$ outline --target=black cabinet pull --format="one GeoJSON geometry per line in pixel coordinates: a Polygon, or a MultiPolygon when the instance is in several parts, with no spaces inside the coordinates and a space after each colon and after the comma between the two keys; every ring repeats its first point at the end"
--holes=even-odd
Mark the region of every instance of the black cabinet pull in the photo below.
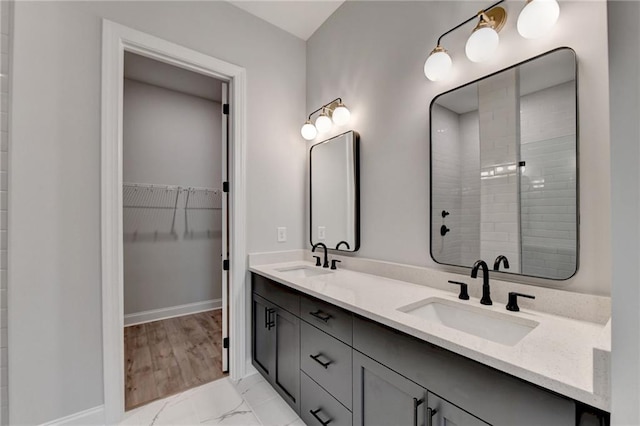
{"type": "Polygon", "coordinates": [[[275,326],[275,321],[271,319],[273,318],[270,316],[275,313],[275,309],[271,308],[265,310],[265,327],[269,330],[275,326]]]}
{"type": "Polygon", "coordinates": [[[330,418],[328,420],[324,421],[318,416],[318,413],[323,410],[321,408],[314,410],[310,410],[310,412],[314,417],[322,426],[326,426],[334,420],[330,418]]]}
{"type": "Polygon", "coordinates": [[[268,321],[269,323],[268,316],[269,315],[268,313],[269,309],[265,307],[264,312],[264,328],[268,328],[268,321]]]}
{"type": "Polygon", "coordinates": [[[333,317],[330,314],[326,313],[321,310],[318,310],[314,312],[310,312],[309,314],[322,321],[326,323],[329,322],[327,321],[333,317]]]}
{"type": "Polygon", "coordinates": [[[322,353],[320,353],[316,355],[309,355],[311,359],[312,359],[326,369],[334,362],[330,360],[325,363],[320,360],[319,361],[319,357],[323,356],[322,353]]]}
{"type": "Polygon", "coordinates": [[[433,409],[428,407],[427,410],[427,426],[433,426],[433,416],[435,416],[438,412],[438,410],[437,409],[433,409]]]}
{"type": "Polygon", "coordinates": [[[418,426],[418,408],[424,401],[424,399],[421,399],[413,398],[413,424],[414,426],[418,426]]]}

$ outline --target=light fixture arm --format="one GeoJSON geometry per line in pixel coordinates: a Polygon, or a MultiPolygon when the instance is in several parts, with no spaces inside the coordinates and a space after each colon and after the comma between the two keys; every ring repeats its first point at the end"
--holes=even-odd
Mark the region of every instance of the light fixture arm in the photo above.
{"type": "Polygon", "coordinates": [[[342,104],[342,99],[339,97],[323,105],[319,108],[310,113],[307,120],[311,120],[311,117],[316,113],[322,111],[326,108],[328,108],[331,110],[336,109],[334,108],[336,107],[332,108],[329,107],[337,101],[342,104]]]}
{"type": "MultiPolygon", "coordinates": [[[[500,0],[487,8],[474,15],[463,22],[452,28],[444,33],[438,38],[437,42],[437,46],[440,46],[442,38],[477,18],[482,15],[486,16],[486,12],[492,9],[498,5],[504,2],[506,0],[500,0]]],[[[486,18],[482,18],[486,20],[486,18]]]]}

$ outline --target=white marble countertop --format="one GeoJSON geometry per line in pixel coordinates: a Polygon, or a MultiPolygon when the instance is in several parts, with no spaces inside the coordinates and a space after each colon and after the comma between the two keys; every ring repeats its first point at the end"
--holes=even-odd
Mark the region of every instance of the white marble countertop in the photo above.
{"type": "Polygon", "coordinates": [[[606,362],[594,362],[594,347],[602,350],[603,342],[610,341],[610,329],[606,325],[568,318],[523,308],[518,312],[506,311],[504,304],[495,302],[493,306],[483,306],[475,296],[466,301],[459,300],[453,293],[426,286],[343,269],[326,274],[303,278],[295,278],[277,270],[304,265],[315,268],[313,264],[307,261],[298,260],[291,262],[251,265],[250,270],[292,288],[351,311],[365,317],[545,388],[603,410],[610,411],[609,390],[599,384],[603,377],[608,377],[608,371],[595,371],[609,368],[606,362]],[[540,324],[514,346],[507,346],[465,333],[397,310],[398,308],[432,297],[441,298],[520,318],[536,321],[540,324]]]}

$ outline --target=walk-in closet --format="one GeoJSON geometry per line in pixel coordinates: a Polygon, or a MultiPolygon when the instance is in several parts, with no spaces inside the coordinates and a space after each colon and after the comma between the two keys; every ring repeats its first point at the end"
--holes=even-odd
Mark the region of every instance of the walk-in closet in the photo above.
{"type": "Polygon", "coordinates": [[[226,85],[219,80],[131,53],[126,53],[123,91],[123,217],[124,285],[125,406],[127,410],[225,376],[226,367],[223,363],[223,329],[226,324],[226,311],[223,307],[223,287],[226,283],[221,261],[226,250],[226,195],[223,191],[223,181],[226,168],[226,121],[222,106],[226,99],[226,85]]]}

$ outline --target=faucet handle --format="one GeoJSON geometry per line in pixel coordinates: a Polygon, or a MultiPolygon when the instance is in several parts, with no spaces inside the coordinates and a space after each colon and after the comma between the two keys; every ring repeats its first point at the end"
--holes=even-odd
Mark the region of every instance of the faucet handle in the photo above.
{"type": "Polygon", "coordinates": [[[468,287],[466,283],[451,280],[447,281],[452,284],[455,284],[460,286],[460,292],[458,298],[464,300],[469,300],[468,289],[468,287]]]}
{"type": "Polygon", "coordinates": [[[508,295],[508,304],[506,305],[506,309],[510,311],[517,312],[520,310],[518,305],[517,302],[517,298],[518,296],[532,299],[535,299],[535,296],[513,292],[509,292],[508,295]]]}
{"type": "Polygon", "coordinates": [[[320,256],[314,256],[312,257],[316,259],[316,263],[315,266],[322,266],[322,265],[321,261],[320,256]]]}
{"type": "Polygon", "coordinates": [[[340,263],[343,261],[336,259],[332,259],[331,261],[331,265],[330,269],[333,270],[337,270],[336,263],[340,263]]]}

